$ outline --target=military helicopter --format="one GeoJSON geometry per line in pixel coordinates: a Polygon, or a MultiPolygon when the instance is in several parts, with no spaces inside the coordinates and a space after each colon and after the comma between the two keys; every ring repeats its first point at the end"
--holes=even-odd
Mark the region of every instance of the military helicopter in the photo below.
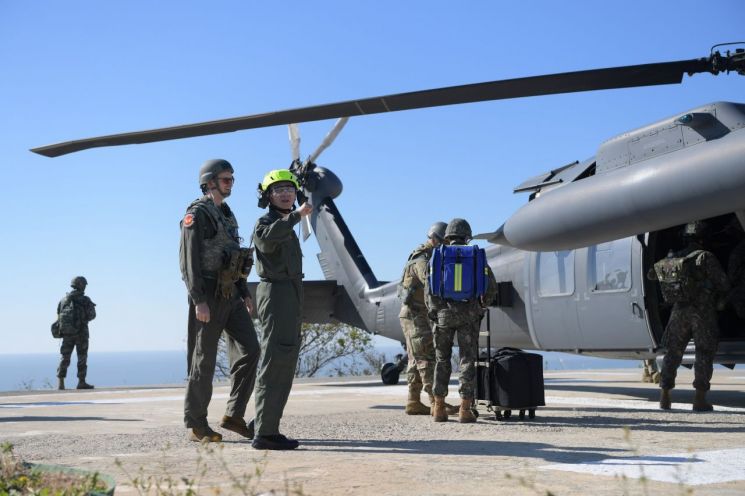
{"type": "MultiPolygon", "coordinates": [[[[489,308],[493,342],[503,346],[575,353],[612,358],[643,359],[656,357],[669,314],[655,283],[644,276],[650,267],[671,249],[681,248],[680,224],[708,218],[710,247],[725,268],[728,255],[745,234],[745,104],[718,102],[697,107],[616,136],[601,144],[595,156],[560,167],[524,181],[513,191],[529,193],[529,201],[496,230],[476,236],[492,243],[487,249],[488,261],[499,283],[499,294],[489,308]]],[[[31,150],[50,158],[95,147],[154,142],[288,124],[293,152],[292,168],[302,181],[303,192],[315,207],[303,234],[315,233],[321,252],[318,257],[326,281],[305,281],[305,322],[341,322],[403,342],[398,316],[401,303],[396,295],[397,282],[378,281],[333,200],[342,193],[342,181],[328,169],[315,165],[315,159],[334,139],[349,117],[386,112],[482,101],[628,87],[681,83],[685,74],[735,72],[745,76],[745,49],[719,53],[716,45],[705,58],[546,75],[418,91],[165,128],[70,141],[31,150]],[[301,162],[296,122],[341,118],[313,156],[301,162]]],[[[720,312],[721,341],[716,361],[730,366],[745,362],[745,324],[731,311],[720,312]]],[[[385,383],[397,382],[400,367],[387,363],[382,377],[385,383]]]]}

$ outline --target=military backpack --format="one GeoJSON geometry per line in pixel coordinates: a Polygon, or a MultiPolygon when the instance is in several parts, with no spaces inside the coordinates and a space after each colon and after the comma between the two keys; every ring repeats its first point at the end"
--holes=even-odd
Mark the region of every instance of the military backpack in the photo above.
{"type": "Polygon", "coordinates": [[[696,259],[704,251],[700,250],[696,250],[685,256],[677,257],[673,257],[669,256],[655,263],[654,268],[656,275],[660,285],[663,297],[666,303],[690,302],[695,299],[699,287],[696,277],[696,259]]]}
{"type": "Polygon", "coordinates": [[[58,325],[58,332],[61,337],[76,335],[80,330],[81,325],[80,312],[83,309],[79,309],[80,303],[78,302],[72,297],[68,295],[64,299],[60,306],[57,323],[58,325]]]}
{"type": "Polygon", "coordinates": [[[484,295],[488,286],[488,271],[485,252],[482,248],[474,245],[442,245],[435,249],[430,260],[429,283],[429,290],[431,294],[448,300],[459,301],[468,301],[484,295]]]}

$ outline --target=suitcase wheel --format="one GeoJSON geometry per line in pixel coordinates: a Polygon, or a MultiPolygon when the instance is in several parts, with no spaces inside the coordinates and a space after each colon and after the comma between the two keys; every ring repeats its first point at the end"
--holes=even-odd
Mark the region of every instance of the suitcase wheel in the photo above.
{"type": "Polygon", "coordinates": [[[523,409],[522,408],[519,412],[519,419],[523,420],[525,417],[525,410],[523,409]]]}
{"type": "Polygon", "coordinates": [[[512,411],[510,410],[504,410],[504,417],[505,419],[509,419],[511,416],[512,411]]]}
{"type": "Polygon", "coordinates": [[[529,417],[530,419],[534,419],[535,417],[535,409],[529,409],[529,417]]]}

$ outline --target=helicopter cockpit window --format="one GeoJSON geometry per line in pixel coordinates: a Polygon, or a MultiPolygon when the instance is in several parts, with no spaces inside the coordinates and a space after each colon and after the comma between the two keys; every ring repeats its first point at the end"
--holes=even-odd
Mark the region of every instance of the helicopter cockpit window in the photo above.
{"type": "Polygon", "coordinates": [[[574,251],[558,251],[556,252],[539,252],[537,260],[538,290],[538,296],[551,296],[568,295],[574,293],[574,251]]]}
{"type": "Polygon", "coordinates": [[[595,292],[608,291],[628,291],[631,286],[631,237],[591,246],[588,250],[588,285],[591,291],[595,292]]]}

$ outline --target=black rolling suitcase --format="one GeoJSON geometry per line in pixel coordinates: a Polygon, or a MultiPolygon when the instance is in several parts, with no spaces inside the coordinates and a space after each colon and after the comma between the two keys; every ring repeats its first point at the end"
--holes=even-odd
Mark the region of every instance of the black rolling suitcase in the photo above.
{"type": "Polygon", "coordinates": [[[491,353],[490,340],[490,320],[487,312],[487,333],[481,333],[487,336],[487,355],[483,356],[477,361],[476,374],[476,399],[484,401],[488,410],[494,411],[497,419],[510,418],[512,410],[519,410],[519,417],[524,420],[526,410],[530,419],[535,417],[535,408],[539,406],[545,406],[545,399],[543,375],[543,359],[541,355],[533,353],[528,353],[515,348],[500,348],[493,356],[487,356],[491,353]]]}

